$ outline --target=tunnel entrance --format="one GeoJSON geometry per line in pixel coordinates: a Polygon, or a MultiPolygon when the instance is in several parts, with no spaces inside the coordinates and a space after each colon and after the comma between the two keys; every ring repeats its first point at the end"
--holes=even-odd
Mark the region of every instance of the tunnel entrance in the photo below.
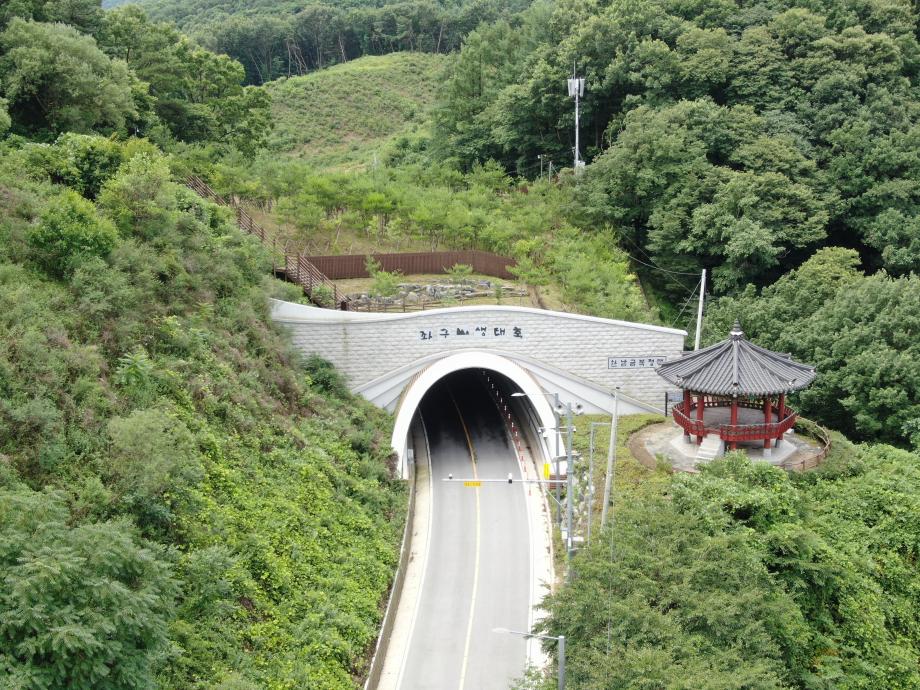
{"type": "Polygon", "coordinates": [[[411,426],[419,419],[419,410],[430,434],[446,433],[437,420],[443,418],[444,424],[464,416],[464,410],[472,421],[467,427],[467,432],[484,430],[484,440],[490,443],[500,438],[507,439],[505,405],[537,463],[548,459],[547,441],[535,430],[539,427],[551,428],[555,426],[554,413],[541,388],[530,374],[514,362],[496,354],[478,351],[469,351],[440,359],[421,372],[405,387],[396,411],[392,445],[398,452],[401,477],[409,477],[407,462],[411,426]],[[502,410],[497,409],[495,393],[500,393],[502,410]],[[512,393],[524,394],[511,398],[512,393]]]}
{"type": "Polygon", "coordinates": [[[471,459],[475,462],[477,474],[496,476],[492,469],[499,466],[508,469],[508,458],[521,459],[519,445],[529,445],[533,433],[522,431],[521,426],[536,420],[536,413],[526,397],[511,398],[511,393],[520,392],[520,388],[507,377],[499,373],[480,369],[465,369],[450,373],[439,380],[426,392],[417,410],[425,427],[432,458],[449,457],[451,467],[459,472],[458,477],[469,475],[473,470],[471,459]]]}

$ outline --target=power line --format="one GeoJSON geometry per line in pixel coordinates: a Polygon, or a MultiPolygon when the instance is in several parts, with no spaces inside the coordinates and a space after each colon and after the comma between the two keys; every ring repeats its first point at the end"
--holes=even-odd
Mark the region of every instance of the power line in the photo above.
{"type": "Polygon", "coordinates": [[[667,269],[662,268],[656,265],[644,262],[628,254],[626,255],[633,260],[637,262],[648,267],[662,272],[667,274],[676,275],[694,276],[698,274],[694,272],[684,272],[674,271],[667,269]]]}
{"type": "Polygon", "coordinates": [[[683,307],[674,320],[671,325],[672,327],[676,326],[687,307],[690,302],[696,294],[702,283],[702,279],[696,284],[696,285],[692,292],[684,303],[683,307]]]}

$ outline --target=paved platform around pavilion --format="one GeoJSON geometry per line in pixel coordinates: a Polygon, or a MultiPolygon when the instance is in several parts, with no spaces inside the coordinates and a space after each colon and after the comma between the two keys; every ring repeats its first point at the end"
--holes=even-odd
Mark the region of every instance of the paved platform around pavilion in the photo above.
{"type": "MultiPolygon", "coordinates": [[[[630,439],[630,448],[648,453],[651,460],[662,456],[669,461],[675,471],[697,472],[699,464],[707,462],[698,460],[696,456],[698,448],[694,437],[692,443],[686,443],[682,428],[670,421],[643,428],[630,439]]],[[[765,456],[762,442],[738,443],[738,449],[746,452],[752,460],[768,462],[773,465],[785,468],[800,466],[803,460],[817,456],[821,451],[820,445],[815,441],[793,432],[786,433],[780,446],[771,449],[769,454],[765,456]]],[[[761,424],[764,415],[754,410],[747,410],[758,415],[761,424]]],[[[711,418],[707,409],[707,421],[711,418]]]]}

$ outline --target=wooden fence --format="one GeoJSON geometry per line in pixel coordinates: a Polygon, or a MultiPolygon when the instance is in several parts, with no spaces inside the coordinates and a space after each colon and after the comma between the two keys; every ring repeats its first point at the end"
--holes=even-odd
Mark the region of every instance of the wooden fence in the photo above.
{"type": "Polygon", "coordinates": [[[822,463],[826,458],[832,446],[832,440],[827,430],[811,420],[799,417],[795,427],[796,431],[817,441],[821,449],[816,453],[793,462],[787,462],[782,465],[786,470],[803,471],[813,469],[822,463]]]}
{"type": "MultiPolygon", "coordinates": [[[[478,250],[428,252],[372,254],[373,259],[380,263],[382,269],[390,272],[397,271],[405,275],[432,274],[445,274],[453,266],[457,264],[471,265],[474,273],[512,280],[516,277],[508,270],[516,265],[514,259],[478,250]]],[[[370,277],[365,267],[368,255],[363,254],[355,255],[317,256],[308,257],[309,261],[328,277],[333,280],[370,277]]]]}
{"type": "Polygon", "coordinates": [[[219,195],[205,182],[198,177],[193,175],[186,179],[186,185],[201,197],[220,205],[234,209],[237,226],[243,231],[258,238],[263,244],[270,247],[275,272],[280,273],[289,281],[301,286],[308,297],[321,306],[336,308],[345,298],[333,282],[304,255],[288,253],[284,248],[278,247],[274,239],[269,240],[263,227],[256,223],[246,210],[219,195]]]}

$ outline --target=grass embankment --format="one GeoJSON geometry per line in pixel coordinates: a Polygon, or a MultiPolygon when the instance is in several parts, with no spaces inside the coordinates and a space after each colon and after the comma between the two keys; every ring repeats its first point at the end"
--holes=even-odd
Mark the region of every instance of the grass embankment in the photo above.
{"type": "MultiPolygon", "coordinates": [[[[545,602],[549,615],[541,626],[552,635],[565,634],[569,643],[569,681],[580,687],[670,687],[719,688],[915,687],[920,681],[915,663],[920,645],[917,608],[912,604],[920,579],[915,564],[920,529],[916,521],[920,483],[917,454],[883,445],[854,446],[836,434],[832,452],[820,470],[793,474],[735,453],[701,467],[701,474],[671,473],[663,466],[648,470],[631,457],[626,447],[629,433],[661,418],[641,416],[621,419],[614,498],[606,530],[598,530],[574,560],[575,576],[545,602]]],[[[586,453],[590,418],[579,419],[576,447],[586,453]]],[[[607,432],[595,437],[596,466],[605,453],[607,432]]],[[[597,472],[597,493],[602,496],[603,472],[597,472]]]]}
{"type": "Polygon", "coordinates": [[[0,619],[4,643],[0,658],[0,674],[17,687],[256,688],[348,689],[364,671],[397,555],[404,517],[405,489],[392,476],[388,415],[349,394],[328,364],[302,361],[268,317],[268,297],[291,288],[268,279],[268,260],[256,241],[239,233],[221,210],[171,181],[167,162],[148,144],[119,145],[102,138],[74,137],[59,145],[0,153],[0,200],[0,619]]]}
{"type": "Polygon", "coordinates": [[[389,55],[365,57],[300,77],[278,80],[266,86],[272,97],[275,127],[269,142],[273,151],[295,155],[315,167],[329,170],[368,168],[373,165],[375,153],[381,158],[384,146],[395,137],[409,132],[426,121],[448,58],[442,55],[419,53],[394,53],[389,55]]]}

